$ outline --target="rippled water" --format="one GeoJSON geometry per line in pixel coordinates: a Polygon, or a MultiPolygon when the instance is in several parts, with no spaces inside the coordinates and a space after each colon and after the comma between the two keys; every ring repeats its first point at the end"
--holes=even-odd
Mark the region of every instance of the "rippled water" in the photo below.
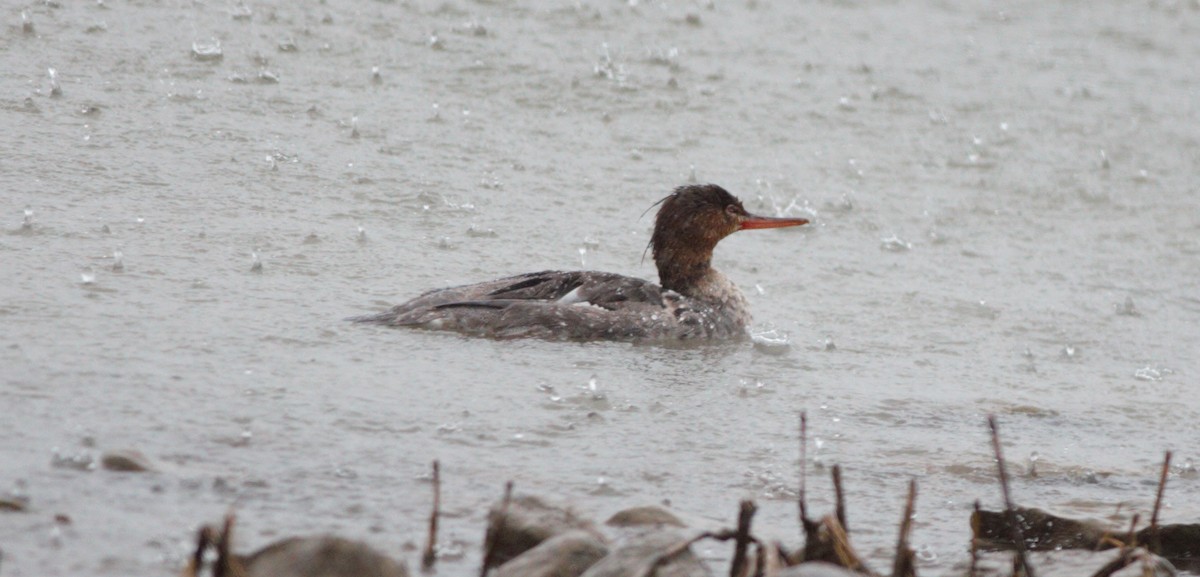
{"type": "MultiPolygon", "coordinates": [[[[565,2],[36,2],[0,10],[0,365],[0,492],[29,501],[26,512],[0,512],[3,575],[164,575],[179,569],[196,526],[237,510],[242,550],[297,533],[336,532],[413,559],[430,502],[429,463],[443,463],[444,574],[475,573],[485,510],[511,478],[524,491],[558,497],[599,518],[627,506],[664,502],[694,518],[732,524],[739,498],[758,499],[757,532],[796,544],[797,413],[810,416],[810,501],[816,513],[832,507],[828,465],[843,465],[852,535],[877,568],[887,568],[909,478],[921,482],[915,536],[924,575],[959,574],[966,559],[970,504],[999,505],[984,417],[999,415],[1018,502],[1071,515],[1125,520],[1150,508],[1163,450],[1177,451],[1163,518],[1168,522],[1200,521],[1195,387],[1200,357],[1200,81],[1200,7],[1194,2],[1011,3],[565,2]],[[433,287],[546,268],[593,268],[652,277],[642,256],[652,219],[642,212],[674,186],[692,180],[722,183],[758,212],[804,214],[816,222],[801,229],[744,233],[722,243],[714,263],[747,290],[764,342],[674,347],[483,340],[345,324],[345,316],[376,311],[433,287]],[[159,471],[132,475],[93,468],[102,451],[141,450],[159,471]]],[[[1046,559],[1073,575],[1095,568],[1046,559]]]]}

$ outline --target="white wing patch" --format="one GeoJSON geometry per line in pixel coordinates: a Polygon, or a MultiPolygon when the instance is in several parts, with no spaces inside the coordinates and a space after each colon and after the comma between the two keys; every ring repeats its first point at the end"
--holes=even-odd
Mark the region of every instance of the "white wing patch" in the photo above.
{"type": "Polygon", "coordinates": [[[608,310],[592,303],[580,294],[582,287],[577,287],[561,297],[555,302],[558,304],[572,306],[582,306],[593,307],[602,310],[608,310]]]}
{"type": "Polygon", "coordinates": [[[558,304],[569,305],[584,303],[590,304],[580,296],[580,288],[577,287],[561,297],[556,301],[558,304]]]}

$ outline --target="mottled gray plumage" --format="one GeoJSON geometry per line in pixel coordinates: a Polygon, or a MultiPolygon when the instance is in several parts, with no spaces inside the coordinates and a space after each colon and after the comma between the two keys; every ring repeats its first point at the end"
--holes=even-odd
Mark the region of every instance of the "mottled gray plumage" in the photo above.
{"type": "Polygon", "coordinates": [[[580,340],[726,339],[744,337],[752,318],[742,292],[710,264],[713,249],[722,238],[740,229],[794,226],[808,222],[803,219],[773,219],[748,214],[737,199],[715,184],[680,187],[661,202],[651,245],[662,285],[623,275],[590,271],[546,271],[519,275],[481,283],[434,290],[380,314],[353,318],[353,321],[457,331],[473,335],[501,338],[525,337],[580,340]]]}

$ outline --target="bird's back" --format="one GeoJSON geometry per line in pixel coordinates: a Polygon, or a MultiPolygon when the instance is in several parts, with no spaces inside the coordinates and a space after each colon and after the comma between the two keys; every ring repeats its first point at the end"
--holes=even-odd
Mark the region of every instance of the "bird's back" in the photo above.
{"type": "Polygon", "coordinates": [[[587,271],[541,271],[474,284],[430,291],[380,314],[354,318],[355,321],[453,331],[496,338],[518,338],[525,337],[578,340],[626,340],[728,337],[728,334],[713,335],[714,327],[721,332],[744,331],[744,327],[717,327],[711,311],[672,291],[665,291],[657,284],[641,279],[610,273],[587,271]]]}

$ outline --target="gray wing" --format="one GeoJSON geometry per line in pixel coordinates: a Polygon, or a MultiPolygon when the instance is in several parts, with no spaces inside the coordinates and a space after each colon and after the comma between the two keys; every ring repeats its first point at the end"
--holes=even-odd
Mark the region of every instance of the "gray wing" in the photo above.
{"type": "Polygon", "coordinates": [[[412,326],[502,338],[529,337],[575,339],[636,339],[665,335],[677,321],[667,310],[662,289],[649,281],[610,273],[543,271],[474,284],[431,291],[381,314],[355,318],[351,320],[397,326],[412,326]]]}

